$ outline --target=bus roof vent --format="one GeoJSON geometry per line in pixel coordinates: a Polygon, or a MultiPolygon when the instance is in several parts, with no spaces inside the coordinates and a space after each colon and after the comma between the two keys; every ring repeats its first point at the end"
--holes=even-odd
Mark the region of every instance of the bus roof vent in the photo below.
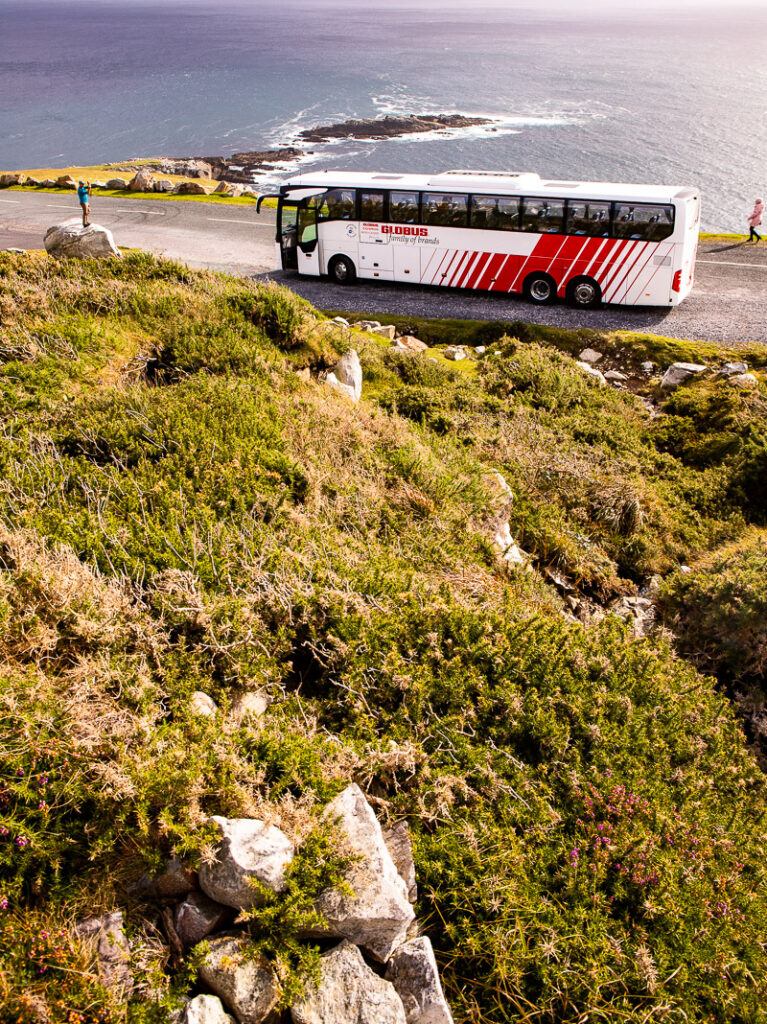
{"type": "Polygon", "coordinates": [[[393,181],[402,179],[403,175],[397,174],[379,174],[372,176],[372,180],[387,181],[393,181]]]}
{"type": "Polygon", "coordinates": [[[535,184],[541,181],[538,174],[531,172],[505,171],[493,171],[462,169],[454,169],[442,173],[430,179],[428,184],[437,185],[458,184],[484,186],[493,184],[513,188],[535,184]]]}
{"type": "Polygon", "coordinates": [[[576,182],[554,181],[550,181],[545,184],[545,187],[558,190],[565,189],[575,189],[579,187],[580,183],[576,182]]]}

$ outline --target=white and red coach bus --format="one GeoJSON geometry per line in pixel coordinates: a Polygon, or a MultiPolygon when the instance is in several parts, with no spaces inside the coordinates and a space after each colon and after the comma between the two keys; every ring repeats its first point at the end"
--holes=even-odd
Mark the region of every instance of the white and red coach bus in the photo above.
{"type": "Polygon", "coordinates": [[[689,294],[693,281],[700,212],[699,192],[692,188],[545,180],[534,174],[452,170],[433,176],[388,173],[314,172],[290,180],[279,188],[276,239],[282,268],[310,275],[324,275],[343,285],[367,278],[435,286],[523,294],[531,302],[542,305],[563,297],[576,307],[589,308],[604,303],[673,307],[689,294]]]}

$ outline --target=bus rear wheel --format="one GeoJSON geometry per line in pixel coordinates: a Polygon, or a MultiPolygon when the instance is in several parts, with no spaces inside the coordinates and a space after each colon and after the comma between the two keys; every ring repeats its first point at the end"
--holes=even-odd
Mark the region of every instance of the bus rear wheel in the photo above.
{"type": "Polygon", "coordinates": [[[336,283],[346,285],[354,283],[356,276],[356,271],[353,262],[346,256],[340,255],[334,257],[330,262],[328,270],[330,278],[336,283]]]}
{"type": "Polygon", "coordinates": [[[523,289],[523,293],[528,302],[538,305],[544,305],[549,304],[554,301],[557,293],[556,285],[554,281],[549,275],[542,273],[535,273],[528,276],[524,282],[523,289]]]}
{"type": "Polygon", "coordinates": [[[601,290],[597,282],[590,278],[583,277],[570,282],[567,289],[567,300],[572,307],[583,309],[590,309],[598,307],[601,302],[601,290]]]}

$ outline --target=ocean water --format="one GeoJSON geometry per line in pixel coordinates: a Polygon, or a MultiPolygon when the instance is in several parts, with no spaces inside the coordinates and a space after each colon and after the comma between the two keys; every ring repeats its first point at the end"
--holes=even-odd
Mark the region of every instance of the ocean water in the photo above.
{"type": "Polygon", "coordinates": [[[672,4],[640,10],[606,2],[541,11],[520,0],[485,6],[423,0],[387,3],[340,0],[220,0],[216,4],[189,0],[22,0],[0,0],[0,169],[86,164],[148,156],[214,155],[290,144],[302,128],[385,113],[456,112],[496,117],[495,130],[473,130],[381,141],[312,145],[302,167],[431,172],[453,168],[530,170],[547,177],[698,185],[703,193],[703,226],[709,230],[742,230],[755,195],[767,194],[767,3],[744,7],[672,4]]]}

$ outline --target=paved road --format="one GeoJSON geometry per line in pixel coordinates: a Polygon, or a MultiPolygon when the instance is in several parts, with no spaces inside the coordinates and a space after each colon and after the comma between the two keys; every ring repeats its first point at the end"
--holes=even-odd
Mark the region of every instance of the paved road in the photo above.
{"type": "MultiPolygon", "coordinates": [[[[345,288],[323,281],[275,272],[274,211],[266,210],[258,217],[252,207],[207,203],[96,197],[92,205],[92,218],[112,230],[119,245],[144,248],[199,266],[250,276],[265,276],[284,282],[319,307],[372,314],[525,321],[567,327],[620,328],[657,333],[680,338],[703,338],[736,348],[751,341],[767,342],[767,242],[752,244],[705,243],[700,246],[694,291],[678,308],[664,309],[613,307],[591,311],[577,311],[560,304],[549,307],[534,307],[517,297],[368,282],[345,288]]],[[[45,228],[80,213],[74,194],[0,192],[0,248],[41,248],[45,228]]]]}

